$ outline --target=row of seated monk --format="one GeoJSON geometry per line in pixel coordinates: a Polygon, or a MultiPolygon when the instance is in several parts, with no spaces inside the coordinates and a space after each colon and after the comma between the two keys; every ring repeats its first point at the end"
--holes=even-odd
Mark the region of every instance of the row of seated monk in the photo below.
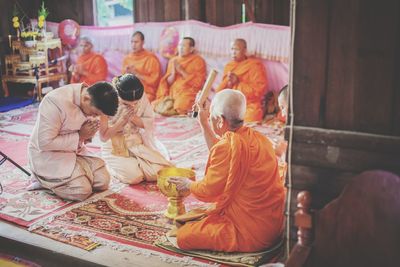
{"type": "MultiPolygon", "coordinates": [[[[187,114],[192,109],[197,93],[201,90],[206,78],[206,62],[195,50],[195,40],[190,37],[183,37],[178,46],[178,55],[169,60],[166,72],[163,77],[160,62],[156,55],[144,48],[145,35],[138,30],[131,37],[132,52],[124,58],[121,73],[130,73],[136,75],[144,86],[145,93],[157,112],[167,115],[187,114]]],[[[270,108],[262,101],[266,93],[268,80],[265,68],[261,61],[253,57],[246,57],[247,45],[245,39],[235,39],[231,45],[231,53],[232,61],[227,64],[224,69],[222,82],[216,88],[217,92],[227,88],[239,90],[247,97],[247,109],[245,117],[245,122],[256,121],[261,121],[270,108]]],[[[72,74],[71,83],[84,82],[90,85],[98,81],[105,81],[108,73],[106,60],[100,54],[93,52],[93,41],[87,37],[82,37],[80,41],[81,54],[76,63],[70,67],[72,74]]]]}
{"type": "MultiPolygon", "coordinates": [[[[84,83],[75,83],[66,85],[48,93],[40,103],[37,119],[28,144],[28,157],[32,178],[29,190],[44,188],[50,190],[63,199],[82,201],[88,198],[94,192],[108,189],[111,177],[130,184],[156,180],[158,171],[165,167],[173,166],[164,147],[154,136],[154,111],[144,92],[146,88],[139,77],[129,73],[113,78],[113,83],[99,82],[89,86],[84,83]],[[99,130],[101,142],[101,158],[87,150],[86,145],[99,130]]],[[[197,182],[184,178],[171,177],[168,181],[176,185],[177,190],[189,192],[205,204],[202,216],[179,227],[176,232],[177,244],[182,249],[202,249],[232,252],[247,252],[260,251],[271,246],[281,238],[284,222],[285,189],[279,173],[278,163],[272,144],[267,137],[244,124],[246,109],[246,97],[240,90],[226,89],[215,94],[209,108],[198,105],[198,120],[209,151],[204,178],[198,177],[197,182]]]]}

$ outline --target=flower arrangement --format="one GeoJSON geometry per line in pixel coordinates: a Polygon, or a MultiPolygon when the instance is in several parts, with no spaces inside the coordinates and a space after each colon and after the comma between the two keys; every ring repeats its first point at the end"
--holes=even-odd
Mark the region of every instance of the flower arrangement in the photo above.
{"type": "Polygon", "coordinates": [[[19,16],[18,10],[16,6],[17,5],[14,5],[13,14],[12,20],[13,24],[13,29],[14,27],[17,31],[19,29],[20,25],[19,19],[18,14],[19,16]]]}
{"type": "Polygon", "coordinates": [[[44,25],[45,25],[45,21],[49,13],[47,9],[44,5],[44,3],[43,1],[41,7],[38,11],[38,27],[39,29],[43,29],[44,25]]]}
{"type": "Polygon", "coordinates": [[[21,39],[25,41],[33,40],[37,39],[36,38],[39,34],[39,32],[35,31],[23,31],[21,34],[21,39]]]}

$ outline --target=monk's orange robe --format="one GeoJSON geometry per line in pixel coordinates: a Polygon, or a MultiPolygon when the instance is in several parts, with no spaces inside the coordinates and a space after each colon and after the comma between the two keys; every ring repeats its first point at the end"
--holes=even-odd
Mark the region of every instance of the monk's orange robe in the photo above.
{"type": "Polygon", "coordinates": [[[151,101],[155,100],[157,88],[160,80],[161,74],[161,66],[157,56],[153,53],[144,49],[137,53],[131,53],[124,58],[123,63],[122,69],[122,73],[126,73],[126,68],[131,65],[135,67],[137,74],[141,75],[141,81],[144,87],[145,92],[150,102],[151,101]]]}
{"type": "Polygon", "coordinates": [[[278,165],[272,145],[268,139],[258,132],[247,127],[243,126],[235,132],[227,132],[218,143],[211,148],[204,179],[191,184],[190,191],[195,197],[204,202],[215,202],[216,208],[210,212],[207,217],[199,221],[185,223],[177,232],[177,240],[179,248],[187,250],[201,249],[230,252],[234,251],[249,252],[259,251],[269,247],[279,240],[283,231],[285,191],[282,180],[279,176],[278,165]]]}
{"type": "Polygon", "coordinates": [[[206,72],[206,65],[204,59],[200,56],[196,54],[191,54],[182,58],[178,56],[170,60],[168,65],[167,72],[161,80],[157,92],[157,100],[161,99],[166,96],[171,96],[174,100],[174,109],[180,114],[186,114],[190,110],[191,110],[195,100],[196,95],[201,88],[205,80],[206,72]],[[174,68],[174,60],[177,60],[178,62],[187,73],[187,77],[185,78],[176,71],[175,80],[170,86],[167,81],[174,68]]]}
{"type": "Polygon", "coordinates": [[[262,99],[266,92],[267,84],[267,76],[265,68],[261,61],[255,58],[248,58],[240,62],[232,61],[224,67],[223,80],[216,90],[217,92],[228,88],[228,73],[231,72],[238,76],[239,80],[239,83],[228,89],[236,89],[242,92],[246,96],[247,104],[247,108],[245,116],[245,121],[249,122],[254,121],[261,121],[263,113],[262,110],[262,99]]]}
{"type": "Polygon", "coordinates": [[[71,79],[71,83],[85,83],[91,85],[97,82],[106,80],[108,72],[108,68],[107,63],[102,55],[92,52],[91,53],[82,55],[79,57],[76,64],[82,66],[87,75],[80,75],[78,80],[74,75],[71,79]]]}

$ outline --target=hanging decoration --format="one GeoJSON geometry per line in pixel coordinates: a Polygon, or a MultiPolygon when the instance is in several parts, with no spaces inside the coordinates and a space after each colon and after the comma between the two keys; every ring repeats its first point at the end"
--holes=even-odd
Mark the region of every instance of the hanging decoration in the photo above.
{"type": "Polygon", "coordinates": [[[70,47],[70,48],[75,47],[78,42],[78,41],[80,34],[80,27],[78,23],[73,20],[67,19],[61,22],[58,27],[58,34],[63,44],[70,47]]]}
{"type": "Polygon", "coordinates": [[[177,48],[179,41],[179,34],[178,30],[174,27],[166,27],[161,33],[159,51],[162,56],[166,58],[170,58],[176,55],[177,53],[177,48]]]}

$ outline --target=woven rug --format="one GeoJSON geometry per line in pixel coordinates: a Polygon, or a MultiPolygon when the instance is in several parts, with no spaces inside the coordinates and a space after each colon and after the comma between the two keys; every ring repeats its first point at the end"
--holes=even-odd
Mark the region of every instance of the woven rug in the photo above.
{"type": "MultiPolygon", "coordinates": [[[[113,179],[114,186],[111,191],[93,197],[81,203],[75,203],[71,204],[43,191],[27,192],[25,189],[27,185],[28,177],[9,163],[4,163],[0,169],[0,180],[3,184],[5,191],[0,197],[0,218],[25,226],[35,233],[87,250],[92,250],[100,245],[104,245],[119,250],[143,253],[150,255],[179,255],[186,254],[179,251],[165,250],[168,244],[164,234],[171,228],[171,223],[162,215],[168,202],[154,183],[145,183],[134,186],[121,185],[113,179]]],[[[208,150],[197,121],[191,118],[183,117],[157,117],[155,121],[156,130],[155,135],[167,148],[173,162],[179,167],[193,167],[199,179],[203,176],[205,166],[208,154],[208,150]]],[[[27,142],[35,121],[37,112],[37,105],[32,105],[22,109],[0,114],[0,151],[7,151],[8,155],[21,165],[25,166],[27,162],[26,152],[27,142]]],[[[251,125],[267,136],[275,146],[283,137],[283,125],[278,124],[260,125],[251,125]]],[[[187,209],[195,208],[201,205],[198,201],[189,196],[185,201],[187,209]]],[[[99,144],[97,139],[91,147],[99,152],[99,144]]],[[[209,258],[213,261],[230,264],[238,261],[237,259],[226,262],[209,258]]],[[[199,266],[198,262],[192,263],[189,256],[189,262],[199,266]]],[[[199,257],[208,261],[208,257],[199,257]]],[[[242,256],[241,261],[246,258],[242,256]]]]}
{"type": "MultiPolygon", "coordinates": [[[[44,236],[88,250],[90,250],[101,244],[112,244],[119,243],[121,250],[129,250],[129,246],[145,248],[160,251],[153,243],[165,237],[165,233],[172,228],[172,222],[166,218],[163,214],[167,206],[167,200],[159,191],[155,183],[144,183],[138,185],[126,187],[119,193],[115,193],[73,206],[60,214],[37,223],[30,228],[31,231],[44,236]]],[[[200,206],[202,204],[193,198],[188,198],[184,201],[188,209],[200,206]]]]}
{"type": "MultiPolygon", "coordinates": [[[[30,227],[31,232],[89,251],[100,246],[106,246],[116,250],[151,256],[156,256],[167,262],[174,262],[188,266],[203,266],[216,265],[205,259],[199,260],[157,247],[154,242],[166,240],[165,233],[171,229],[173,223],[163,215],[167,205],[167,200],[159,191],[155,183],[145,183],[137,185],[126,187],[120,193],[116,193],[75,205],[70,207],[59,214],[41,221],[30,227]]],[[[202,204],[189,196],[185,201],[185,206],[190,209],[198,207],[202,204]]]]}
{"type": "MultiPolygon", "coordinates": [[[[0,182],[3,187],[3,192],[0,196],[0,218],[17,224],[23,226],[27,227],[40,219],[69,205],[70,201],[64,201],[57,197],[48,193],[44,190],[34,191],[27,191],[26,188],[30,183],[27,175],[8,161],[6,161],[0,168],[0,182]]],[[[0,150],[26,169],[28,169],[26,165],[26,155],[27,137],[17,135],[3,134],[0,137],[0,150]]]]}
{"type": "Polygon", "coordinates": [[[214,262],[225,264],[231,266],[259,266],[265,263],[274,262],[280,257],[283,251],[283,241],[268,249],[260,252],[252,253],[233,253],[219,252],[198,250],[196,251],[188,251],[177,248],[175,238],[169,238],[162,241],[155,242],[155,245],[166,250],[184,255],[185,255],[202,259],[210,260],[214,262]]]}

